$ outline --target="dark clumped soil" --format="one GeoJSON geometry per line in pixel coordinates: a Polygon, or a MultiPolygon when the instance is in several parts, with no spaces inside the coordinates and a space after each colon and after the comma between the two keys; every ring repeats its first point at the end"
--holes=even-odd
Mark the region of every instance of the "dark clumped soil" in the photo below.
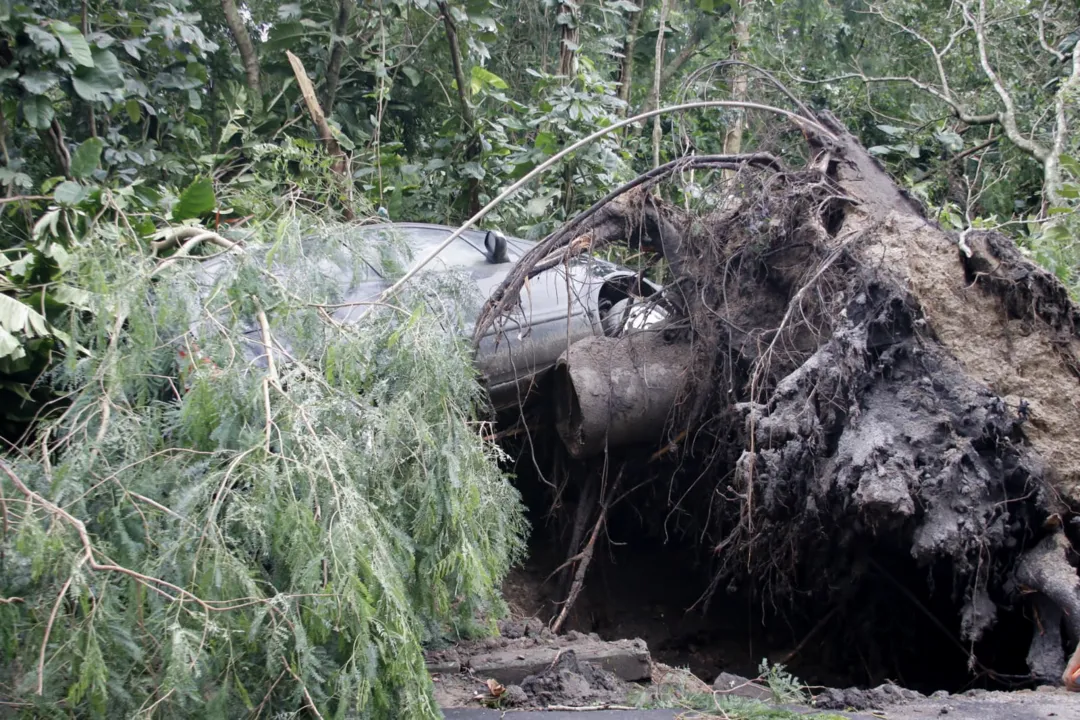
{"type": "Polygon", "coordinates": [[[524,698],[523,704],[532,707],[547,707],[555,705],[581,706],[608,703],[616,703],[625,699],[628,692],[628,685],[611,673],[601,669],[590,663],[579,661],[574,650],[567,650],[559,655],[555,663],[541,673],[528,676],[520,685],[524,698]]]}

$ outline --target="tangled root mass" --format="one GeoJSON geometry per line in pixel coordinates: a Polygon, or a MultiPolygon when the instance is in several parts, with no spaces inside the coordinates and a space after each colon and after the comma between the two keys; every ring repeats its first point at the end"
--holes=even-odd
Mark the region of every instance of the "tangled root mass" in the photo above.
{"type": "MultiPolygon", "coordinates": [[[[824,144],[825,161],[799,171],[746,162],[718,177],[710,207],[689,212],[658,203],[643,184],[620,196],[542,250],[546,258],[561,245],[568,252],[623,238],[662,251],[674,276],[664,299],[673,318],[665,333],[670,342],[688,343],[693,357],[662,443],[649,449],[611,450],[604,468],[619,466],[636,477],[620,479],[645,534],[688,537],[709,569],[701,604],[707,606],[717,593],[750,584],[757,598],[776,607],[831,608],[847,600],[864,575],[892,577],[880,558],[906,556],[924,571],[932,594],[934,578],[949,577],[953,616],[944,623],[971,649],[1005,609],[1029,605],[1039,630],[1026,661],[1031,678],[1058,679],[1066,662],[1062,639],[1080,640],[1080,586],[1072,567],[1077,475],[1080,469],[1047,461],[1046,435],[1080,434],[1080,425],[1055,431],[1040,426],[1027,401],[988,381],[946,329],[951,301],[928,291],[922,272],[955,278],[958,286],[1003,305],[1004,315],[982,318],[992,324],[1023,318],[1032,332],[1051,338],[1060,352],[1046,361],[1053,394],[1078,393],[1076,310],[1054,278],[1026,263],[1003,237],[984,236],[974,259],[922,215],[852,138],[835,125],[839,140],[824,144]],[[936,249],[918,262],[898,263],[915,233],[936,249]]],[[[611,503],[596,503],[582,479],[598,472],[566,462],[558,494],[568,526],[570,569],[584,539],[582,516],[602,520],[611,503]]],[[[971,652],[968,666],[989,672],[971,652]]]]}

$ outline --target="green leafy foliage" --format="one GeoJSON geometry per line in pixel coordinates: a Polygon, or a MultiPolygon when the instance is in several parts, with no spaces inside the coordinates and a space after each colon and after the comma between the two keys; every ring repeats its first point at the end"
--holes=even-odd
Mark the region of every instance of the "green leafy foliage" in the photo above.
{"type": "Polygon", "coordinates": [[[173,210],[172,216],[175,221],[181,221],[201,216],[213,210],[216,202],[212,182],[207,178],[198,178],[191,183],[182,193],[177,204],[173,210]]]}
{"type": "MultiPolygon", "coordinates": [[[[396,309],[377,309],[361,326],[342,327],[316,305],[336,302],[344,289],[326,281],[326,268],[385,273],[402,251],[356,231],[295,218],[269,226],[242,251],[214,261],[213,287],[201,283],[197,259],[155,274],[156,260],[117,246],[114,237],[92,235],[71,276],[91,309],[72,329],[89,354],[71,354],[53,370],[53,382],[70,393],[67,410],[43,426],[44,456],[4,459],[11,476],[0,475],[4,497],[30,500],[7,529],[0,591],[24,601],[3,609],[5,633],[22,641],[4,646],[3,694],[40,710],[61,701],[72,715],[131,714],[156,700],[160,717],[237,717],[264,701],[273,709],[316,707],[325,716],[436,717],[420,645],[441,633],[476,633],[476,618],[500,610],[499,580],[521,551],[523,523],[519,498],[496,467],[497,451],[469,426],[474,404],[480,399],[468,348],[456,333],[452,306],[478,302],[460,292],[469,285],[454,277],[431,277],[396,309]],[[275,372],[267,374],[264,349],[245,350],[245,333],[262,327],[274,340],[275,372]],[[45,645],[41,698],[35,696],[38,650],[45,645]],[[451,303],[431,305],[424,300],[434,291],[451,303]],[[85,523],[89,551],[73,518],[85,523]],[[47,624],[59,593],[63,602],[47,624]],[[71,432],[88,437],[71,444],[71,432]]],[[[49,331],[46,321],[18,302],[0,295],[4,329],[39,336],[49,331]]]]}
{"type": "Polygon", "coordinates": [[[74,178],[87,179],[98,167],[105,144],[99,138],[89,138],[80,145],[72,155],[70,170],[74,178]]]}

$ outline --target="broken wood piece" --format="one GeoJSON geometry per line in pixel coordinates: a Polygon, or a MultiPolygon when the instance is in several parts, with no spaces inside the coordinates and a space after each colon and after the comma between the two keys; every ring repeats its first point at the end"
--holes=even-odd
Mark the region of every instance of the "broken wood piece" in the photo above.
{"type": "Polygon", "coordinates": [[[504,685],[520,684],[526,677],[548,671],[563,652],[573,650],[579,662],[591,663],[629,682],[645,681],[651,677],[652,660],[647,645],[640,639],[605,642],[581,635],[576,641],[560,637],[559,646],[509,647],[471,656],[464,664],[475,676],[491,678],[504,685]]]}
{"type": "MultiPolygon", "coordinates": [[[[334,160],[332,167],[333,171],[341,178],[347,178],[347,165],[345,156],[330,127],[302,61],[290,51],[286,51],[286,55],[292,68],[309,113],[315,125],[325,150],[334,160]]],[[[349,220],[355,219],[355,215],[350,208],[346,206],[343,211],[344,216],[349,220]]]]}

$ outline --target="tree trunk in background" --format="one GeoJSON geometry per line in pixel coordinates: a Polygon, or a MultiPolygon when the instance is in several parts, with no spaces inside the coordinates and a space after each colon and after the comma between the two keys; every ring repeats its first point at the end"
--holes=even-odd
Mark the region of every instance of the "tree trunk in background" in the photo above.
{"type": "MultiPolygon", "coordinates": [[[[469,96],[469,86],[464,71],[456,31],[456,27],[445,1],[439,0],[438,5],[443,19],[457,91],[461,116],[468,134],[465,150],[465,162],[475,161],[480,156],[480,145],[475,126],[475,118],[469,96]]],[[[469,178],[466,200],[466,216],[474,215],[480,208],[479,197],[479,181],[475,178],[469,178]]]]}
{"type": "MultiPolygon", "coordinates": [[[[664,37],[667,19],[670,9],[671,0],[662,0],[654,60],[654,81],[651,96],[652,107],[659,107],[659,100],[662,78],[664,37]]],[[[661,128],[659,115],[653,117],[653,133],[652,137],[653,149],[653,167],[659,166],[660,159],[661,128]]]]}
{"type": "Polygon", "coordinates": [[[618,97],[626,104],[618,113],[625,118],[629,105],[630,92],[633,80],[634,52],[634,46],[644,10],[644,0],[632,0],[640,10],[631,14],[629,26],[624,42],[620,64],[618,97]]]}
{"type": "MultiPolygon", "coordinates": [[[[734,37],[731,49],[730,60],[743,60],[750,41],[749,32],[749,12],[754,0],[741,0],[734,23],[734,37]]],[[[741,153],[742,139],[745,128],[745,111],[741,109],[734,109],[735,119],[725,134],[723,149],[724,153],[741,153]]],[[[736,65],[731,68],[732,75],[730,100],[743,101],[747,99],[748,80],[746,66],[736,65]]]]}
{"type": "Polygon", "coordinates": [[[38,134],[53,159],[60,174],[70,180],[71,176],[70,168],[71,158],[64,137],[63,130],[58,120],[54,119],[46,130],[39,130],[38,134]]]}
{"type": "Polygon", "coordinates": [[[577,71],[577,52],[579,40],[578,19],[578,6],[571,0],[566,0],[560,4],[556,21],[560,26],[561,30],[560,37],[560,58],[558,74],[564,76],[569,80],[577,71]]]}
{"type": "Polygon", "coordinates": [[[346,48],[344,40],[351,18],[352,10],[355,0],[339,0],[338,13],[332,35],[331,42],[331,51],[328,63],[323,99],[323,105],[327,115],[332,114],[336,94],[340,81],[340,76],[346,48]]]}
{"type": "MultiPolygon", "coordinates": [[[[678,54],[662,68],[660,80],[660,86],[665,87],[691,58],[701,49],[701,45],[707,36],[711,21],[707,18],[700,18],[697,22],[693,25],[678,54]]],[[[645,100],[639,112],[646,112],[656,108],[656,100],[651,93],[645,100]]]]}
{"type": "Polygon", "coordinates": [[[710,21],[706,20],[700,20],[693,25],[690,34],[684,43],[679,53],[663,69],[661,80],[661,86],[665,85],[674,77],[687,61],[697,53],[702,42],[706,36],[710,21]]]}
{"type": "Polygon", "coordinates": [[[257,98],[261,98],[260,68],[256,50],[234,0],[221,0],[226,22],[236,42],[244,67],[247,85],[257,98]]]}

